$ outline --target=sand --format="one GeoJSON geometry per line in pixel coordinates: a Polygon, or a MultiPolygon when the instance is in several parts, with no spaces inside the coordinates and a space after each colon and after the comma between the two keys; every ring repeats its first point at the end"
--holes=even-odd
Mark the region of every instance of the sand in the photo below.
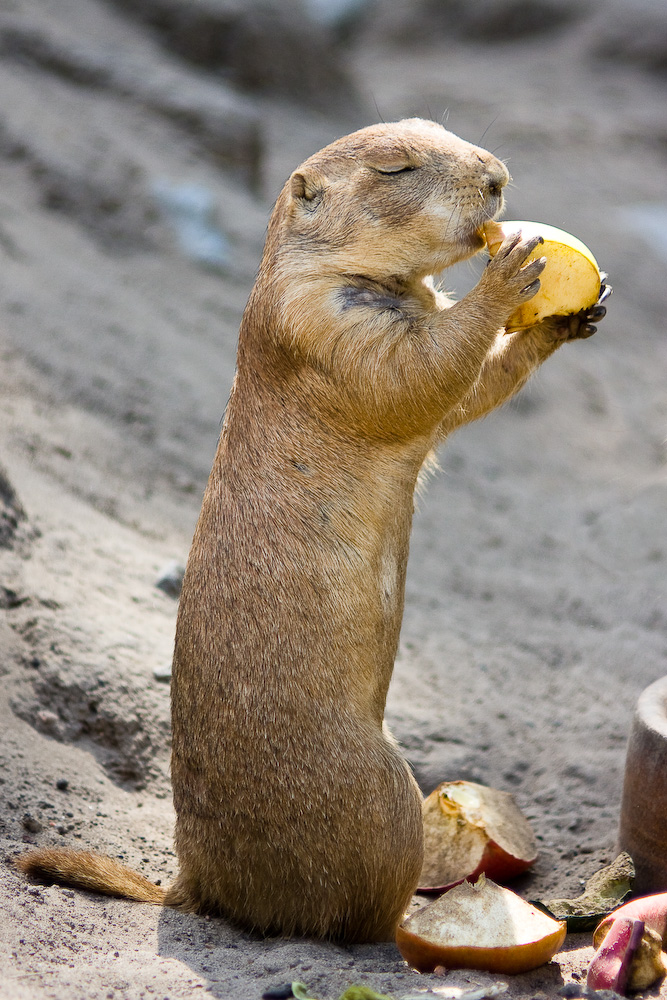
{"type": "MultiPolygon", "coordinates": [[[[592,339],[564,346],[509,406],[452,437],[418,506],[413,533],[403,632],[386,715],[425,792],[444,779],[469,778],[512,792],[537,833],[540,855],[532,873],[514,886],[527,898],[578,895],[584,879],[615,856],[626,738],[638,693],[667,670],[667,396],[667,304],[664,177],[667,164],[667,81],[648,65],[596,56],[596,42],[608,29],[592,4],[580,22],[549,34],[487,42],[435,32],[420,40],[405,30],[405,5],[387,3],[347,40],[344,57],[359,99],[307,105],[276,85],[255,89],[172,52],[150,26],[103,0],[62,0],[57,10],[32,0],[0,5],[0,463],[16,496],[0,486],[6,531],[0,538],[0,743],[0,996],[3,1000],[216,997],[249,1000],[278,985],[301,979],[320,1000],[333,1000],[353,982],[401,997],[415,991],[503,979],[477,972],[422,977],[405,966],[394,944],[347,947],[300,940],[254,939],[223,922],[31,883],[8,864],[26,844],[66,844],[109,852],[165,884],[175,873],[169,779],[169,689],[153,675],[169,665],[177,602],[155,585],[168,563],[185,561],[232,378],[239,319],[257,267],[270,206],[291,168],[323,143],[359,125],[411,114],[429,115],[507,159],[514,181],[507,193],[507,218],[538,219],[573,231],[591,247],[615,285],[607,316],[592,339]],[[160,193],[180,185],[206,192],[221,236],[204,263],[183,248],[160,193]]],[[[563,985],[580,982],[592,955],[590,935],[572,935],[550,965],[507,981],[509,997],[557,996],[563,985]]],[[[460,296],[475,282],[482,260],[446,276],[448,286],[460,296]]]]}

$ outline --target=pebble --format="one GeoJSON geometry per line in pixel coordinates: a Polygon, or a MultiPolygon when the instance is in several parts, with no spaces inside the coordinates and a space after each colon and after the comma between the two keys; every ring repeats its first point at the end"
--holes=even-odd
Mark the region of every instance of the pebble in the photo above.
{"type": "Polygon", "coordinates": [[[185,569],[183,565],[177,561],[172,561],[163,568],[155,582],[155,586],[171,597],[177,599],[180,595],[185,569]]]}
{"type": "Polygon", "coordinates": [[[172,671],[171,663],[167,665],[161,665],[154,668],[153,673],[155,680],[166,683],[170,682],[172,671]]]}
{"type": "Polygon", "coordinates": [[[36,818],[27,812],[22,819],[22,825],[24,829],[30,833],[37,833],[42,831],[43,827],[42,823],[36,818]]]}
{"type": "Polygon", "coordinates": [[[291,982],[283,985],[275,987],[265,991],[262,995],[262,1000],[287,1000],[294,997],[291,982]]]}
{"type": "Polygon", "coordinates": [[[43,734],[59,740],[63,739],[64,732],[62,723],[58,714],[52,711],[44,709],[37,712],[35,716],[35,727],[43,734]]]}

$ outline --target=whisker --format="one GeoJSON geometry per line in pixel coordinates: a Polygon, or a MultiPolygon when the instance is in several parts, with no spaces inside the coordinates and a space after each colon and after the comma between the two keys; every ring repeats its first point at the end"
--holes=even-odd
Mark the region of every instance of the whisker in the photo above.
{"type": "Polygon", "coordinates": [[[380,111],[375,94],[371,92],[371,97],[379,120],[382,124],[386,123],[384,117],[380,111]]]}
{"type": "Polygon", "coordinates": [[[499,112],[490,122],[485,129],[480,138],[478,144],[482,145],[481,144],[490,128],[495,124],[499,117],[499,112]]]}

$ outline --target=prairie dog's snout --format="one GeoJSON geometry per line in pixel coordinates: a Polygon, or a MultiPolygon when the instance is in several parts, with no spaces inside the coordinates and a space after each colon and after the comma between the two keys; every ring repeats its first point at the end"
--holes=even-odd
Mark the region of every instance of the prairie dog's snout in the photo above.
{"type": "Polygon", "coordinates": [[[486,168],[484,178],[484,187],[489,196],[498,198],[502,196],[504,187],[510,182],[511,177],[507,168],[503,162],[492,157],[486,161],[486,168]]]}

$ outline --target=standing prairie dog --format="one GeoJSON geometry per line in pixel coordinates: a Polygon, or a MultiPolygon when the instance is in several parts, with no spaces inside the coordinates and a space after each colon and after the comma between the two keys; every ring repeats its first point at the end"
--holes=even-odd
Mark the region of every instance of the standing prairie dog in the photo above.
{"type": "Polygon", "coordinates": [[[61,849],[39,849],[17,859],[22,871],[84,887],[194,911],[219,914],[257,932],[363,941],[390,939],[417,884],[422,864],[421,794],[395,743],[383,727],[384,706],[399,638],[415,485],[426,456],[451,430],[506,401],[562,342],[594,332],[589,322],[605,313],[599,305],[584,316],[551,319],[509,336],[503,330],[508,316],[537,291],[543,260],[524,263],[538,240],[506,240],[472,291],[456,304],[435,289],[431,276],[483,248],[482,225],[501,211],[508,170],[497,158],[429,121],[414,119],[362,129],[312,155],[291,175],[276,203],[257,280],[241,323],[235,380],[185,575],[177,622],[172,687],[172,771],[179,873],[172,887],[162,890],[113,860],[61,849]]]}

